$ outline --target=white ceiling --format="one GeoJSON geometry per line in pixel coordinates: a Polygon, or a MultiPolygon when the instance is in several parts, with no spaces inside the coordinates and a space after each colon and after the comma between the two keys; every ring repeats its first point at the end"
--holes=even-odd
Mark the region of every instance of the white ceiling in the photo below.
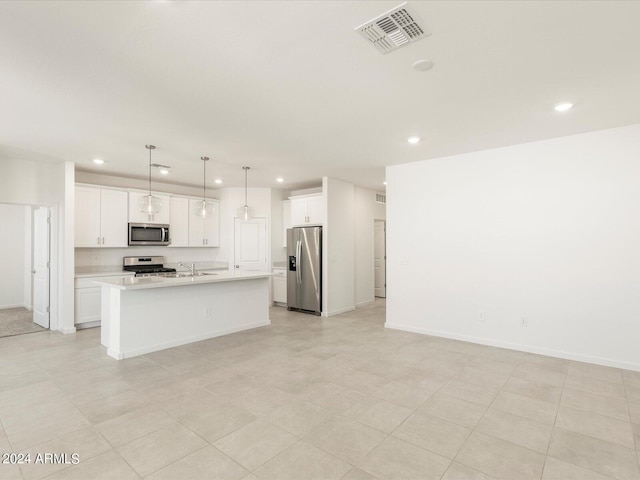
{"type": "Polygon", "coordinates": [[[75,161],[79,169],[144,178],[147,159],[146,142],[158,145],[152,161],[173,166],[166,182],[201,185],[202,155],[210,156],[207,178],[222,177],[227,185],[243,185],[242,165],[250,165],[249,186],[280,186],[273,181],[279,174],[287,180],[282,186],[292,188],[318,184],[321,176],[331,176],[381,190],[385,166],[640,122],[640,2],[502,2],[409,2],[432,32],[429,37],[383,56],[352,30],[357,26],[397,5],[401,1],[111,2],[0,2],[0,157],[75,161]],[[434,60],[435,67],[426,73],[412,70],[412,62],[424,58],[434,60]],[[567,99],[577,106],[565,115],[553,112],[553,104],[567,99]],[[413,147],[406,142],[408,135],[418,135],[424,139],[413,147]],[[96,156],[108,162],[100,168],[90,162],[96,156]]]}

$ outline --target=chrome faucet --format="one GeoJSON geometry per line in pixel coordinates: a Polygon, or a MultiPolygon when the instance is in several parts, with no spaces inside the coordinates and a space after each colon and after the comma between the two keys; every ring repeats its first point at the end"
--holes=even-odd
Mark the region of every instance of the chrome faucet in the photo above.
{"type": "Polygon", "coordinates": [[[191,274],[191,276],[195,276],[195,263],[191,263],[191,265],[186,264],[182,262],[179,262],[178,265],[179,267],[183,267],[189,270],[191,274]]]}

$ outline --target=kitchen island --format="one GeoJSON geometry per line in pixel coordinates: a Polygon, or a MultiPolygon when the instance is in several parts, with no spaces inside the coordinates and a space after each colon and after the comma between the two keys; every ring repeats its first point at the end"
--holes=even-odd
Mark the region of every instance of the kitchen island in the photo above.
{"type": "Polygon", "coordinates": [[[174,278],[160,277],[131,277],[114,280],[107,279],[94,282],[102,288],[101,314],[102,318],[101,342],[107,349],[107,354],[116,359],[122,359],[253,328],[269,325],[269,278],[272,274],[264,272],[230,271],[174,278]]]}

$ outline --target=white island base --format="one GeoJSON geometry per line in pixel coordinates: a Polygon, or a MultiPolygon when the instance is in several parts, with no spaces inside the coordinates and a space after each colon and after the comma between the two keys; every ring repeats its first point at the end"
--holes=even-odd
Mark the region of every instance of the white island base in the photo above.
{"type": "Polygon", "coordinates": [[[253,328],[269,325],[269,273],[259,273],[239,272],[191,278],[166,279],[155,277],[95,282],[102,286],[102,319],[101,342],[107,349],[108,355],[116,359],[122,359],[253,328]]]}

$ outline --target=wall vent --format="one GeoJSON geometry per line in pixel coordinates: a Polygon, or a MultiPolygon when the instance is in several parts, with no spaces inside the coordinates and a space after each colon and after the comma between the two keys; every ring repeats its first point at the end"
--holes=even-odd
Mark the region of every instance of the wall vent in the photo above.
{"type": "Polygon", "coordinates": [[[376,193],[376,200],[375,198],[376,203],[385,204],[386,204],[386,195],[376,193]]]}
{"type": "Polygon", "coordinates": [[[425,26],[413,9],[405,2],[400,5],[354,29],[357,32],[379,51],[384,54],[388,53],[408,44],[430,35],[425,26]]]}

